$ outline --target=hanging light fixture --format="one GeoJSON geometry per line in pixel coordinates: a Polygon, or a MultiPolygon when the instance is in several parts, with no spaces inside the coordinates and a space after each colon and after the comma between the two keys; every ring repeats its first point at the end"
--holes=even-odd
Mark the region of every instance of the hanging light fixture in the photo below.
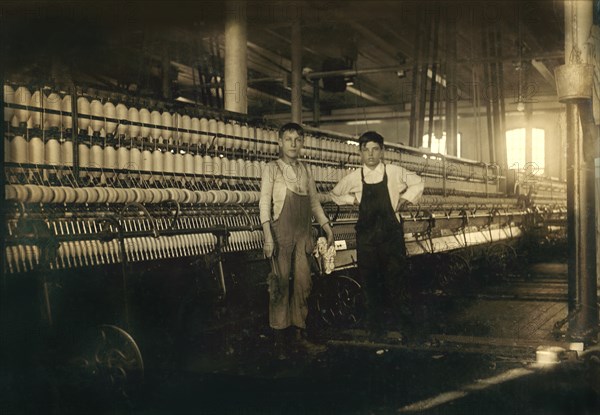
{"type": "Polygon", "coordinates": [[[516,107],[517,111],[522,112],[525,110],[525,105],[523,99],[522,83],[524,66],[522,56],[523,49],[522,34],[521,20],[519,18],[518,25],[518,51],[519,61],[515,69],[518,71],[518,92],[517,103],[516,107]]]}
{"type": "MultiPolygon", "coordinates": [[[[517,103],[516,107],[517,111],[522,112],[525,110],[525,105],[523,100],[522,87],[522,74],[524,69],[522,60],[520,60],[518,65],[517,65],[516,69],[518,72],[518,94],[517,103]]],[[[519,49],[521,50],[523,46],[519,45],[519,49]]]]}

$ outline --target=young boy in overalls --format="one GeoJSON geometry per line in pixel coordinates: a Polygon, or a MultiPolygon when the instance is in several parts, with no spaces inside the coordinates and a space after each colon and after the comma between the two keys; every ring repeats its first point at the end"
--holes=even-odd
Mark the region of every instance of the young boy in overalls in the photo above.
{"type": "Polygon", "coordinates": [[[365,291],[368,323],[372,334],[379,337],[388,325],[403,325],[403,314],[402,309],[407,307],[409,294],[406,284],[406,254],[403,227],[395,214],[405,206],[416,202],[422,194],[424,187],[423,181],[418,175],[399,166],[383,163],[384,147],[384,138],[373,130],[362,134],[359,139],[359,148],[363,166],[343,178],[330,193],[331,199],[339,205],[359,205],[358,221],[356,227],[358,272],[365,291]]]}
{"type": "Polygon", "coordinates": [[[264,233],[264,253],[267,258],[273,258],[275,273],[269,282],[270,301],[269,308],[269,324],[274,331],[275,345],[279,358],[285,358],[285,329],[294,325],[296,344],[310,353],[321,352],[325,347],[310,343],[305,337],[306,320],[308,312],[307,301],[312,285],[309,257],[313,252],[312,215],[327,234],[328,245],[334,244],[333,233],[319,201],[315,183],[309,170],[299,159],[304,141],[304,129],[296,123],[287,123],[279,129],[279,142],[281,157],[277,160],[268,163],[262,175],[261,194],[259,203],[260,217],[264,233]],[[290,291],[290,277],[293,273],[292,285],[290,291]]]}

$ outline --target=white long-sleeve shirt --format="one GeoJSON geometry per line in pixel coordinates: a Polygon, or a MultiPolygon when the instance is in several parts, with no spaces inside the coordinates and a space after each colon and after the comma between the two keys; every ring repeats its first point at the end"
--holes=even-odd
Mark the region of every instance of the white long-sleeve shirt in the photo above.
{"type": "Polygon", "coordinates": [[[361,168],[364,173],[364,179],[366,184],[373,184],[382,182],[385,170],[388,179],[387,186],[393,210],[396,209],[401,198],[414,204],[421,196],[424,189],[424,182],[420,176],[400,166],[394,165],[385,165],[381,162],[375,169],[371,169],[365,165],[342,178],[330,193],[331,198],[337,205],[347,205],[354,204],[355,197],[360,203],[362,195],[362,187],[361,168]]]}
{"type": "Polygon", "coordinates": [[[321,206],[317,192],[315,182],[309,170],[303,163],[299,162],[297,171],[287,164],[281,159],[267,163],[266,168],[263,172],[259,205],[260,218],[261,224],[271,221],[277,220],[282,210],[286,195],[287,189],[299,195],[308,195],[312,213],[316,220],[321,226],[329,222],[321,206]]]}

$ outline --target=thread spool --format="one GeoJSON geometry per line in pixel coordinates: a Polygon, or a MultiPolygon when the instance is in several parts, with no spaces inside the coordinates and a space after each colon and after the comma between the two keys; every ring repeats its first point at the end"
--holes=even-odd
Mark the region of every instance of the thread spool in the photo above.
{"type": "MultiPolygon", "coordinates": [[[[61,161],[61,154],[60,156],[61,149],[59,141],[57,139],[51,138],[45,144],[45,162],[47,165],[56,166],[60,165],[61,161]]],[[[44,177],[47,178],[48,171],[44,171],[44,177]]],[[[52,175],[56,172],[52,171],[52,175]]]]}
{"type": "Polygon", "coordinates": [[[155,142],[162,143],[162,133],[161,129],[162,125],[162,116],[156,109],[150,113],[150,120],[153,125],[151,129],[151,137],[155,142]]]}
{"type": "Polygon", "coordinates": [[[110,136],[114,135],[117,127],[117,123],[108,119],[117,119],[116,106],[110,101],[106,101],[103,106],[103,115],[106,119],[104,127],[106,134],[110,136]]]}
{"type": "Polygon", "coordinates": [[[223,149],[225,146],[227,141],[225,136],[224,135],[226,134],[224,121],[218,119],[217,124],[217,131],[218,136],[216,140],[216,144],[218,148],[223,149]]]}
{"type": "MultiPolygon", "coordinates": [[[[25,87],[22,86],[17,88],[14,95],[14,100],[15,104],[21,105],[27,107],[29,106],[31,99],[31,92],[25,87]]],[[[30,113],[29,109],[15,109],[14,114],[18,121],[19,125],[26,125],[30,117],[30,113]]]]}
{"type": "Polygon", "coordinates": [[[28,162],[35,165],[44,164],[45,158],[45,147],[43,142],[41,138],[37,137],[33,137],[29,140],[28,147],[28,162]]]}
{"type": "Polygon", "coordinates": [[[173,131],[169,129],[172,128],[174,124],[173,123],[173,117],[168,111],[164,111],[161,115],[161,123],[163,128],[161,131],[162,142],[170,144],[173,143],[173,131]]]}
{"type": "Polygon", "coordinates": [[[247,178],[254,178],[254,166],[252,161],[250,160],[245,160],[245,174],[247,178]]]}
{"type": "Polygon", "coordinates": [[[16,190],[17,190],[17,198],[21,201],[31,203],[37,203],[41,202],[43,195],[42,191],[41,186],[31,184],[27,184],[24,186],[18,186],[16,190]]]}
{"type": "Polygon", "coordinates": [[[164,152],[163,153],[163,171],[166,173],[173,173],[174,171],[174,155],[172,151],[168,150],[164,152]]]}
{"type": "Polygon", "coordinates": [[[211,156],[207,155],[206,154],[203,158],[203,170],[205,175],[213,175],[214,173],[214,164],[211,156]]]}
{"type": "Polygon", "coordinates": [[[190,143],[193,145],[197,145],[200,141],[200,133],[198,132],[201,128],[200,125],[200,121],[197,117],[193,117],[191,120],[191,125],[190,127],[192,131],[190,139],[190,143]]]}
{"type": "Polygon", "coordinates": [[[261,178],[262,172],[262,168],[260,163],[258,160],[254,160],[253,163],[254,178],[261,178]]]}
{"type": "MultiPolygon", "coordinates": [[[[185,166],[184,155],[178,152],[178,153],[174,154],[173,157],[174,161],[174,165],[173,169],[176,174],[180,174],[182,175],[185,173],[184,164],[185,166]]],[[[180,176],[181,181],[185,181],[184,177],[180,176]]]]}
{"type": "Polygon", "coordinates": [[[9,161],[15,163],[21,163],[23,164],[28,162],[27,147],[27,143],[24,137],[19,135],[14,137],[10,143],[10,147],[9,154],[10,156],[9,161]]]}
{"type": "Polygon", "coordinates": [[[128,116],[129,112],[126,106],[122,103],[118,103],[115,108],[116,113],[116,117],[119,121],[117,128],[117,133],[120,137],[124,137],[128,135],[129,130],[129,126],[126,122],[128,121],[128,116]]]}
{"type": "Polygon", "coordinates": [[[212,158],[213,166],[213,174],[216,176],[220,176],[223,174],[222,167],[222,162],[220,157],[216,156],[212,158]]]}
{"type": "MultiPolygon", "coordinates": [[[[90,154],[90,168],[103,169],[104,157],[103,150],[101,146],[97,144],[91,145],[90,154]]],[[[96,178],[101,178],[101,171],[91,171],[91,177],[96,178]]]]}
{"type": "Polygon", "coordinates": [[[181,143],[182,137],[181,131],[182,123],[181,115],[177,112],[172,114],[172,126],[176,130],[172,131],[172,139],[171,143],[178,145],[181,143]]]}
{"type": "Polygon", "coordinates": [[[71,203],[75,202],[77,195],[74,188],[72,187],[65,186],[64,190],[65,190],[66,195],[64,203],[71,203]]]}
{"type": "Polygon", "coordinates": [[[51,187],[51,190],[53,193],[52,203],[64,203],[66,199],[67,196],[65,188],[61,186],[56,186],[58,187],[51,187]]]}
{"type": "Polygon", "coordinates": [[[150,128],[144,126],[144,124],[150,124],[150,112],[145,108],[141,108],[138,112],[137,108],[129,108],[129,121],[134,122],[138,122],[143,125],[140,126],[132,124],[129,127],[129,135],[133,138],[140,137],[144,138],[148,138],[148,134],[150,134],[150,128]]]}
{"type": "Polygon", "coordinates": [[[80,131],[87,131],[90,126],[91,122],[89,116],[91,113],[91,105],[87,98],[82,96],[77,98],[77,102],[78,122],[78,127],[80,131]]]}
{"type": "Polygon", "coordinates": [[[243,178],[246,177],[246,162],[244,159],[240,158],[238,159],[237,160],[237,175],[243,178]]]}
{"type": "Polygon", "coordinates": [[[305,133],[304,140],[304,144],[300,155],[301,155],[302,158],[309,158],[311,143],[310,135],[306,134],[305,133]]]}
{"type": "Polygon", "coordinates": [[[233,136],[233,126],[231,123],[227,123],[225,124],[224,125],[224,133],[227,137],[225,139],[225,147],[228,149],[232,149],[234,140],[232,136],[233,136]]]}
{"type": "MultiPolygon", "coordinates": [[[[47,110],[60,111],[61,109],[62,100],[58,94],[52,91],[47,97],[43,94],[43,107],[47,110]]],[[[43,124],[46,129],[58,129],[61,124],[61,115],[45,111],[43,114],[44,118],[43,124]]]]}
{"type": "MultiPolygon", "coordinates": [[[[90,167],[90,148],[85,144],[82,143],[78,145],[78,158],[79,166],[83,169],[90,167]]],[[[82,170],[80,173],[80,177],[84,177],[89,174],[88,173],[82,170]]]]}
{"type": "MultiPolygon", "coordinates": [[[[145,172],[151,172],[153,169],[153,156],[152,152],[148,149],[144,149],[141,153],[141,170],[145,172]]],[[[147,181],[151,179],[151,174],[143,174],[141,175],[142,179],[147,181]]]]}
{"type": "MultiPolygon", "coordinates": [[[[191,130],[192,126],[191,124],[192,120],[189,115],[186,114],[181,117],[181,128],[185,130],[191,130]]],[[[191,133],[189,132],[183,131],[180,135],[181,137],[181,141],[185,144],[189,144],[191,139],[191,133]]]]}
{"type": "MultiPolygon", "coordinates": [[[[126,146],[122,145],[117,149],[117,168],[124,170],[129,170],[130,166],[130,151],[126,146]]],[[[126,172],[118,173],[118,178],[122,180],[126,178],[128,174],[126,172]]]]}
{"type": "Polygon", "coordinates": [[[245,151],[248,150],[250,142],[249,130],[247,125],[242,125],[240,129],[241,131],[241,136],[242,138],[240,148],[245,151]]]}
{"type": "Polygon", "coordinates": [[[70,140],[65,140],[65,141],[61,143],[61,164],[64,166],[72,168],[73,166],[73,150],[74,152],[73,142],[70,140]]]}
{"type": "Polygon", "coordinates": [[[271,142],[270,147],[270,151],[272,154],[277,155],[279,149],[277,135],[277,131],[273,130],[271,130],[269,136],[270,134],[270,140],[271,142]]]}
{"type": "Polygon", "coordinates": [[[40,91],[36,89],[31,96],[29,104],[30,110],[30,116],[27,125],[28,129],[36,128],[37,129],[41,128],[42,114],[42,95],[40,91]]]}
{"type": "MultiPolygon", "coordinates": [[[[4,101],[9,104],[14,104],[15,98],[15,91],[10,85],[4,84],[3,89],[4,87],[4,101]]],[[[14,108],[4,107],[4,123],[10,123],[15,111],[14,108]]]]}
{"type": "MultiPolygon", "coordinates": [[[[201,145],[206,146],[209,140],[209,135],[207,134],[209,130],[209,122],[207,118],[202,117],[200,120],[200,129],[203,133],[200,133],[200,141],[201,145]]],[[[216,130],[216,123],[215,125],[215,132],[216,130]]]]}
{"type": "Polygon", "coordinates": [[[95,135],[99,135],[101,130],[105,127],[104,116],[104,108],[102,104],[97,98],[91,101],[90,107],[91,115],[96,118],[91,120],[91,126],[92,130],[95,135]]]}
{"type": "Polygon", "coordinates": [[[229,161],[229,167],[230,177],[229,184],[233,186],[236,186],[238,181],[237,177],[239,176],[238,167],[237,161],[234,159],[229,161]]]}
{"type": "Polygon", "coordinates": [[[242,140],[241,139],[242,136],[241,131],[241,126],[238,124],[234,124],[233,127],[233,137],[234,135],[233,142],[233,149],[238,151],[241,147],[242,140]]]}
{"type": "Polygon", "coordinates": [[[136,147],[132,147],[129,152],[129,156],[130,158],[129,163],[127,167],[130,171],[134,171],[136,172],[143,169],[142,166],[142,152],[136,147]]]}
{"type": "Polygon", "coordinates": [[[203,168],[204,162],[203,157],[198,153],[194,155],[194,174],[197,176],[202,176],[204,173],[204,166],[203,168]]]}
{"type": "Polygon", "coordinates": [[[61,120],[61,128],[65,131],[71,131],[73,127],[72,122],[72,100],[71,95],[66,95],[62,98],[61,105],[61,113],[62,111],[61,120]]]}
{"type": "Polygon", "coordinates": [[[104,146],[103,155],[104,155],[103,160],[103,167],[105,170],[105,175],[107,178],[111,178],[115,176],[114,170],[118,168],[117,152],[114,146],[104,146]]]}
{"type": "Polygon", "coordinates": [[[189,152],[188,152],[183,156],[184,160],[184,173],[188,176],[193,175],[194,173],[194,169],[195,157],[189,152]]]}
{"type": "Polygon", "coordinates": [[[220,158],[221,166],[221,173],[227,182],[231,175],[231,171],[230,160],[226,157],[222,157],[224,158],[220,158]]]}
{"type": "Polygon", "coordinates": [[[218,138],[219,137],[215,138],[218,132],[217,126],[218,124],[216,119],[209,119],[208,122],[208,130],[209,134],[208,141],[208,145],[214,145],[216,148],[218,145],[218,138]]]}
{"type": "Polygon", "coordinates": [[[263,139],[263,129],[259,127],[255,127],[255,134],[256,150],[258,153],[262,153],[265,151],[264,144],[262,141],[263,139]]]}
{"type": "Polygon", "coordinates": [[[160,149],[157,149],[152,152],[152,166],[151,170],[153,171],[153,179],[155,180],[159,179],[160,175],[164,172],[163,167],[164,161],[162,153],[160,149]]]}

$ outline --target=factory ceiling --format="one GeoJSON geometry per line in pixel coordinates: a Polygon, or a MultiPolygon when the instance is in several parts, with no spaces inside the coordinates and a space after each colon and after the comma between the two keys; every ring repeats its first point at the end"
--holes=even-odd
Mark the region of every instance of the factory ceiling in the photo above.
{"type": "MultiPolygon", "coordinates": [[[[251,115],[260,116],[289,113],[291,96],[291,21],[299,18],[302,30],[303,106],[306,112],[313,111],[314,73],[347,70],[344,76],[318,79],[320,112],[324,115],[387,106],[405,112],[413,97],[412,80],[416,73],[426,73],[426,90],[437,89],[432,101],[442,103],[444,94],[453,91],[466,103],[472,102],[476,90],[482,103],[497,82],[488,78],[495,70],[505,99],[532,101],[555,95],[553,69],[564,62],[564,7],[561,1],[516,1],[476,2],[454,1],[305,1],[247,1],[246,7],[248,58],[248,108],[251,115]],[[455,90],[449,87],[448,71],[456,61],[455,90]],[[452,54],[452,34],[456,32],[456,55],[452,54]]],[[[140,97],[177,99],[215,108],[222,106],[225,7],[223,2],[168,1],[160,2],[131,0],[127,2],[4,2],[2,19],[5,79],[36,84],[67,83],[72,79],[77,85],[140,97]]]]}

